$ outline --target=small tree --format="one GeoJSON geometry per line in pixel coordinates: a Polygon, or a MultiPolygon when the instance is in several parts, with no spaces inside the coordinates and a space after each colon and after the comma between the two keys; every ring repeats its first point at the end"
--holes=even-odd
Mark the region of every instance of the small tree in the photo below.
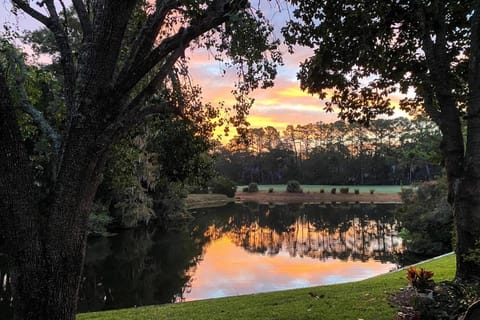
{"type": "Polygon", "coordinates": [[[286,191],[290,193],[302,193],[303,191],[303,190],[299,182],[295,180],[291,180],[287,182],[287,184],[286,191]]]}

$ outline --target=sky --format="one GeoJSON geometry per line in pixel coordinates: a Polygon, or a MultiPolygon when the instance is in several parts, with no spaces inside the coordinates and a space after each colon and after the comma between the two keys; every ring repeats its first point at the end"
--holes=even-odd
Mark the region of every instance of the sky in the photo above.
{"type": "MultiPolygon", "coordinates": [[[[337,120],[336,113],[325,113],[324,108],[324,101],[319,100],[318,98],[300,90],[299,82],[296,77],[300,63],[312,55],[312,49],[296,47],[294,54],[289,54],[284,46],[282,50],[285,65],[278,67],[278,74],[273,88],[255,90],[251,95],[255,102],[247,119],[252,127],[259,127],[272,126],[282,132],[289,123],[294,125],[320,122],[331,122],[337,120]]],[[[204,101],[214,104],[221,102],[232,105],[234,101],[231,91],[234,87],[235,71],[231,71],[223,76],[222,67],[207,51],[198,49],[187,53],[190,59],[189,66],[192,82],[202,87],[204,101]]],[[[21,30],[38,28],[39,24],[26,15],[15,16],[9,13],[9,1],[0,1],[0,23],[11,22],[21,30]]],[[[285,9],[279,11],[274,2],[264,1],[258,6],[264,6],[263,11],[275,27],[274,36],[280,37],[280,29],[288,18],[289,11],[285,9]]],[[[224,130],[216,130],[219,135],[224,130]]],[[[223,138],[224,143],[230,138],[223,138]]]]}

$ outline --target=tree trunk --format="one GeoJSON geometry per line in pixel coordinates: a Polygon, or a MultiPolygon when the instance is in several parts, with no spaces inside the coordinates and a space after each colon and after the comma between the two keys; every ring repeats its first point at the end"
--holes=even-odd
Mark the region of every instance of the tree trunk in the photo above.
{"type": "Polygon", "coordinates": [[[14,320],[20,320],[34,319],[39,320],[74,320],[77,312],[77,299],[81,276],[85,247],[85,242],[82,238],[75,244],[72,238],[64,241],[59,241],[44,248],[38,242],[30,247],[27,252],[19,252],[10,258],[14,261],[11,266],[14,309],[14,320]]]}
{"type": "Polygon", "coordinates": [[[467,175],[460,183],[454,207],[455,233],[456,246],[455,249],[457,255],[456,264],[456,278],[462,280],[467,281],[475,279],[480,279],[480,259],[472,260],[467,257],[474,249],[479,247],[480,241],[479,234],[480,236],[480,180],[467,175]]]}

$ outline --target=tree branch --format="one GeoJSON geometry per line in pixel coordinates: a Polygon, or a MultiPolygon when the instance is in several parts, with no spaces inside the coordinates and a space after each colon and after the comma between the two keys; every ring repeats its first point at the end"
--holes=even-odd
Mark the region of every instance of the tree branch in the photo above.
{"type": "Polygon", "coordinates": [[[224,0],[216,0],[205,10],[203,15],[194,19],[187,28],[182,28],[175,34],[165,39],[143,59],[139,61],[134,61],[133,66],[130,72],[124,76],[122,80],[115,86],[116,91],[127,95],[142,78],[159,63],[167,57],[170,53],[179,47],[187,47],[191,41],[207,31],[224,23],[228,18],[228,14],[240,10],[244,4],[244,0],[234,4],[230,1],[224,0]]]}
{"type": "Polygon", "coordinates": [[[38,11],[32,8],[28,3],[28,1],[20,0],[12,0],[13,3],[19,8],[36,20],[48,27],[50,23],[50,18],[44,15],[38,11]]]}
{"type": "Polygon", "coordinates": [[[14,52],[11,52],[15,61],[18,66],[20,70],[18,74],[15,79],[18,91],[20,95],[21,105],[22,109],[31,116],[34,122],[39,128],[49,139],[51,143],[54,154],[58,157],[60,153],[62,137],[58,133],[49,123],[37,109],[29,102],[25,88],[26,71],[24,63],[20,57],[14,52]]]}
{"type": "Polygon", "coordinates": [[[132,100],[121,107],[116,120],[105,129],[99,141],[108,141],[121,132],[127,131],[139,123],[145,120],[145,118],[154,114],[167,113],[175,113],[179,111],[171,107],[170,102],[166,101],[159,104],[157,103],[149,106],[145,106],[146,100],[154,94],[160,87],[178,59],[184,53],[184,49],[179,48],[171,54],[162,66],[160,70],[142,91],[132,100]]]}
{"type": "Polygon", "coordinates": [[[76,11],[82,28],[83,34],[86,39],[91,39],[93,36],[93,30],[91,22],[89,18],[89,15],[85,6],[85,5],[82,0],[72,0],[73,5],[76,11]]]}
{"type": "Polygon", "coordinates": [[[149,53],[153,46],[162,25],[168,13],[180,4],[177,0],[165,2],[161,7],[157,0],[157,6],[155,12],[151,15],[150,15],[137,36],[131,47],[133,49],[125,62],[123,68],[119,74],[118,78],[118,82],[123,82],[136,66],[138,62],[143,60],[149,53]]]}

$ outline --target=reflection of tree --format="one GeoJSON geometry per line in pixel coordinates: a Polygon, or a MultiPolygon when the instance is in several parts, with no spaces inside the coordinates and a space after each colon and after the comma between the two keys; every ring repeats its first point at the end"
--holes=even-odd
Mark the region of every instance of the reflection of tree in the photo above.
{"type": "Polygon", "coordinates": [[[363,205],[351,206],[303,206],[299,207],[283,206],[270,207],[261,205],[257,212],[244,213],[231,217],[229,225],[223,225],[221,231],[214,227],[209,232],[220,237],[222,233],[231,239],[233,243],[244,248],[249,252],[273,255],[277,254],[282,250],[289,252],[290,256],[309,257],[323,260],[331,257],[344,260],[357,260],[366,261],[372,258],[381,261],[393,261],[395,252],[401,249],[401,241],[396,234],[396,222],[393,215],[388,213],[393,210],[393,206],[367,206],[363,205]]]}
{"type": "Polygon", "coordinates": [[[186,231],[167,232],[162,234],[145,230],[127,230],[115,237],[99,239],[91,243],[88,249],[84,274],[85,279],[81,289],[79,311],[113,309],[137,305],[137,306],[172,302],[182,300],[184,292],[189,290],[190,283],[190,277],[187,271],[193,268],[201,257],[206,239],[203,235],[205,230],[194,229],[190,232],[186,231]]]}

